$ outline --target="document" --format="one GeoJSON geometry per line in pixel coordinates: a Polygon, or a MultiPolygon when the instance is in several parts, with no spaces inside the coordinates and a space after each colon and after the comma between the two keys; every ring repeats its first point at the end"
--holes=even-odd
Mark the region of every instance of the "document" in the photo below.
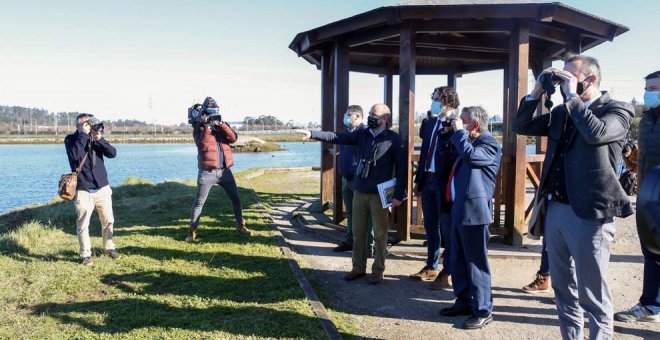
{"type": "Polygon", "coordinates": [[[378,192],[381,200],[382,208],[387,208],[391,207],[395,188],[396,184],[396,179],[394,178],[385,182],[384,182],[377,185],[378,192]]]}

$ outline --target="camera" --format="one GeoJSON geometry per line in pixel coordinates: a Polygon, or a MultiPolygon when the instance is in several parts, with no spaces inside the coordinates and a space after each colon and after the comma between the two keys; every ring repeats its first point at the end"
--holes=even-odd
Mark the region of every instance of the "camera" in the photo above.
{"type": "Polygon", "coordinates": [[[98,133],[103,133],[104,129],[104,123],[96,118],[95,117],[91,117],[90,119],[89,117],[88,123],[90,126],[91,130],[92,130],[98,133]]]}
{"type": "Polygon", "coordinates": [[[356,175],[359,176],[364,179],[368,178],[369,172],[370,174],[370,169],[374,162],[375,161],[371,160],[361,159],[358,164],[357,170],[356,171],[356,175]]]}
{"type": "Polygon", "coordinates": [[[444,134],[445,133],[453,132],[452,122],[458,118],[454,117],[449,117],[446,120],[442,121],[441,122],[441,127],[440,132],[444,134]]]}

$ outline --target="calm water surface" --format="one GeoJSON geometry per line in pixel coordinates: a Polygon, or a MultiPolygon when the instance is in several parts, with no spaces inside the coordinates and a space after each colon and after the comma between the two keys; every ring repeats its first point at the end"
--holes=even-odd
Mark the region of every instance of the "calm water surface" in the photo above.
{"type": "MultiPolygon", "coordinates": [[[[0,213],[19,207],[34,203],[44,203],[56,197],[56,187],[60,177],[64,173],[70,171],[64,145],[0,145],[0,213]]],[[[194,144],[116,144],[117,158],[105,160],[106,167],[108,171],[110,184],[114,186],[121,184],[129,175],[150,180],[155,183],[177,179],[191,179],[197,176],[196,148],[194,144]]],[[[235,153],[233,171],[238,171],[258,167],[287,167],[316,166],[320,165],[320,143],[279,143],[289,150],[266,153],[235,153]]]]}
{"type": "MultiPolygon", "coordinates": [[[[0,145],[0,213],[19,207],[35,203],[44,203],[56,197],[56,187],[61,175],[69,170],[64,145],[0,145]]],[[[121,184],[129,176],[139,177],[157,183],[169,180],[184,179],[194,179],[197,175],[195,144],[116,144],[117,157],[113,159],[106,159],[106,167],[108,171],[110,184],[114,186],[121,184]]],[[[259,167],[295,167],[320,165],[320,143],[281,143],[288,151],[264,153],[234,153],[235,165],[231,168],[236,171],[259,167]]],[[[535,146],[527,145],[527,154],[535,154],[535,146]]]]}

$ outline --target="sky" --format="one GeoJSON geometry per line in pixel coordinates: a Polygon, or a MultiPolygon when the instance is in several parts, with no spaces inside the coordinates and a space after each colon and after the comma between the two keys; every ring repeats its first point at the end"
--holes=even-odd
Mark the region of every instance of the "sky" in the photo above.
{"type": "MultiPolygon", "coordinates": [[[[120,0],[107,1],[95,0],[0,0],[0,105],[14,105],[47,109],[52,112],[68,111],[89,112],[102,119],[135,119],[158,124],[176,124],[187,121],[187,107],[212,95],[218,102],[226,121],[241,121],[246,116],[273,115],[285,122],[292,120],[299,122],[320,121],[321,73],[287,47],[298,33],[397,1],[339,0],[327,1],[261,0],[228,1],[222,0],[142,0],[138,1],[120,0]]],[[[563,0],[565,4],[629,27],[628,32],[585,53],[599,59],[603,75],[602,89],[611,91],[616,99],[629,101],[635,98],[642,100],[645,75],[660,69],[657,15],[660,10],[660,1],[650,0],[600,0],[563,0]]],[[[471,74],[458,79],[457,88],[462,106],[482,105],[493,115],[502,115],[502,71],[471,74]]],[[[372,104],[383,101],[383,82],[379,76],[350,72],[349,102],[368,109],[372,104]]],[[[416,111],[425,112],[429,107],[432,88],[446,84],[445,76],[418,76],[416,83],[416,111]]],[[[397,78],[395,78],[393,111],[396,119],[398,96],[397,78]]]]}

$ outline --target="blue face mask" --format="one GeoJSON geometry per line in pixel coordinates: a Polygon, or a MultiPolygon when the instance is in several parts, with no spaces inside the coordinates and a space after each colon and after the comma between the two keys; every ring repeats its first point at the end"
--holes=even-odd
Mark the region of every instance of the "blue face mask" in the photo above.
{"type": "Polygon", "coordinates": [[[660,106],[660,91],[645,91],[644,98],[644,105],[650,108],[655,108],[659,106],[660,106]]]}
{"type": "Polygon", "coordinates": [[[431,110],[432,114],[437,115],[441,113],[442,111],[442,103],[441,103],[437,101],[432,101],[431,110]]]}
{"type": "Polygon", "coordinates": [[[345,126],[350,127],[351,127],[352,123],[351,125],[351,117],[346,115],[345,115],[343,119],[343,122],[345,126]]]}
{"type": "Polygon", "coordinates": [[[210,115],[218,114],[219,112],[219,108],[207,108],[206,107],[205,112],[210,115]]]}

